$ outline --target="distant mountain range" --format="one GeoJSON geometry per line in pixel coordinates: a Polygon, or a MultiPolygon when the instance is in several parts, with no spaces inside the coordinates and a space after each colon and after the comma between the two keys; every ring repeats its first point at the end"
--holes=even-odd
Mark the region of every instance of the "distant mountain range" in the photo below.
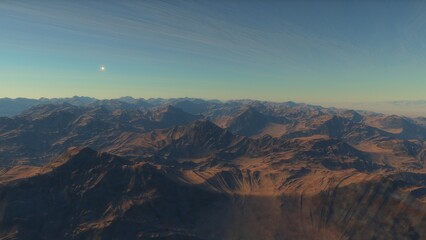
{"type": "Polygon", "coordinates": [[[291,102],[278,103],[250,100],[228,101],[206,100],[185,98],[175,99],[140,99],[126,98],[107,100],[75,97],[66,99],[6,99],[0,100],[1,112],[6,117],[0,117],[0,239],[270,239],[426,239],[426,119],[323,107],[291,102]]]}
{"type": "MultiPolygon", "coordinates": [[[[160,98],[142,99],[141,98],[125,97],[109,100],[100,100],[95,98],[74,96],[70,98],[42,98],[38,99],[22,98],[10,99],[12,98],[0,98],[0,116],[12,116],[20,113],[34,106],[42,104],[48,104],[67,103],[78,106],[90,105],[96,102],[99,104],[106,101],[118,101],[126,103],[136,104],[138,103],[147,106],[157,106],[166,103],[176,103],[176,106],[190,113],[195,114],[200,113],[205,110],[206,102],[215,103],[223,103],[222,101],[216,100],[209,100],[186,98],[164,99],[160,98]]],[[[406,100],[404,101],[392,101],[370,102],[355,102],[351,103],[347,102],[342,102],[324,103],[320,105],[330,107],[330,108],[355,109],[359,111],[370,111],[388,114],[406,115],[412,117],[426,117],[426,100],[414,100],[412,101],[406,100]]],[[[249,102],[254,100],[240,100],[238,101],[230,101],[233,102],[249,102]]],[[[293,102],[285,102],[288,104],[297,104],[293,102]]]]}
{"type": "Polygon", "coordinates": [[[37,105],[56,104],[67,103],[76,106],[97,106],[106,105],[109,107],[122,108],[127,106],[132,108],[149,107],[160,106],[169,103],[176,103],[177,107],[190,111],[202,111],[206,104],[207,103],[220,103],[220,100],[208,100],[184,98],[172,99],[164,99],[160,98],[152,99],[136,99],[132,97],[123,97],[115,99],[108,99],[100,100],[95,98],[75,96],[70,98],[42,98],[38,99],[22,98],[17,98],[13,99],[9,98],[0,98],[0,116],[14,116],[37,105]]]}

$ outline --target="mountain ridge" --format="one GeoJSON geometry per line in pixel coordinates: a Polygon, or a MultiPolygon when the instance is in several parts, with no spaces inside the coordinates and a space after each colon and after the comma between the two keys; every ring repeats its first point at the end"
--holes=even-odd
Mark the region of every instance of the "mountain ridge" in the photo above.
{"type": "Polygon", "coordinates": [[[153,100],[148,106],[135,99],[126,98],[124,105],[117,100],[77,106],[67,103],[39,105],[11,117],[0,117],[0,238],[23,239],[185,239],[209,240],[242,238],[274,240],[285,239],[422,239],[426,237],[426,154],[424,126],[419,122],[409,118],[335,109],[292,103],[274,103],[250,101],[208,102],[201,100],[153,100]],[[196,109],[186,112],[175,105],[196,109]]]}

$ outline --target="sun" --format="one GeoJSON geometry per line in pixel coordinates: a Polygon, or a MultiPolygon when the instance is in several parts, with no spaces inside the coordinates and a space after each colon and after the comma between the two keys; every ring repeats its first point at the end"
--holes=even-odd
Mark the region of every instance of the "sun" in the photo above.
{"type": "Polygon", "coordinates": [[[106,67],[102,65],[100,67],[100,71],[102,71],[102,72],[106,70],[106,67]]]}

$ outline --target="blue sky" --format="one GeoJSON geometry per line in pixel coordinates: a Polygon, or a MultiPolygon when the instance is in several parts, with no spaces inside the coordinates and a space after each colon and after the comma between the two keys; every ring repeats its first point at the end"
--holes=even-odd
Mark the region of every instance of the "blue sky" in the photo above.
{"type": "Polygon", "coordinates": [[[193,1],[13,1],[0,1],[0,97],[65,97],[81,95],[103,98],[113,98],[122,96],[145,97],[198,97],[212,99],[233,99],[248,98],[277,101],[324,102],[344,102],[410,100],[425,99],[426,79],[426,4],[420,1],[193,1]],[[102,64],[108,69],[103,72],[98,70],[102,64]]]}

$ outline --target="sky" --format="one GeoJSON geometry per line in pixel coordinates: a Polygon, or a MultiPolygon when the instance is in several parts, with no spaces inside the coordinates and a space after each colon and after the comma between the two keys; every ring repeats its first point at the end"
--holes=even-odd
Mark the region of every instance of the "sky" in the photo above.
{"type": "Polygon", "coordinates": [[[305,0],[291,1],[219,1],[190,0],[156,1],[117,0],[31,1],[1,0],[0,7],[0,97],[52,97],[89,96],[99,98],[114,98],[125,96],[152,98],[193,97],[211,99],[254,99],[276,101],[293,101],[313,103],[343,103],[412,100],[424,100],[426,87],[426,1],[381,0],[359,1],[309,1],[305,0]]]}

